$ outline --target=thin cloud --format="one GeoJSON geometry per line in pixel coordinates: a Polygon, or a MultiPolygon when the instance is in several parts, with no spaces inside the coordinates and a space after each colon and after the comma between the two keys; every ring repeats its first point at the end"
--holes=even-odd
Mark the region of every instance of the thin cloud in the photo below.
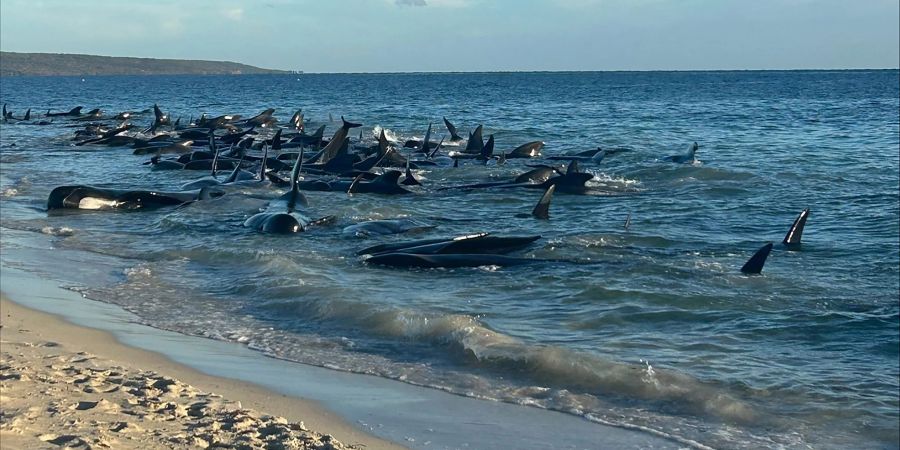
{"type": "Polygon", "coordinates": [[[230,20],[239,21],[243,19],[244,12],[243,8],[229,8],[231,9],[226,9],[221,12],[224,17],[230,20]]]}
{"type": "Polygon", "coordinates": [[[395,4],[399,6],[427,6],[427,4],[426,0],[395,0],[395,4]]]}

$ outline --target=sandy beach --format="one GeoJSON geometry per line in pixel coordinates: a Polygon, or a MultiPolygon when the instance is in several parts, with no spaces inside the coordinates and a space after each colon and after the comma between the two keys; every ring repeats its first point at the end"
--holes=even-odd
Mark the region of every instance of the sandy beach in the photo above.
{"type": "Polygon", "coordinates": [[[247,383],[208,376],[170,361],[160,355],[122,345],[107,333],[70,324],[53,316],[21,306],[4,295],[0,304],[2,311],[0,381],[0,401],[3,405],[0,420],[0,440],[3,449],[63,447],[87,448],[199,448],[222,446],[232,448],[342,449],[348,448],[389,449],[401,447],[360,432],[312,403],[274,393],[247,383]]]}

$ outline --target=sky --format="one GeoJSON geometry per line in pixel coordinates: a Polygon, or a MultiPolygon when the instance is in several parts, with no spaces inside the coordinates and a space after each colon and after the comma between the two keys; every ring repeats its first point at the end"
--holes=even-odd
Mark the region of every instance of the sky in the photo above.
{"type": "Polygon", "coordinates": [[[120,56],[234,61],[267,68],[321,72],[528,71],[561,70],[700,70],[894,68],[900,67],[900,2],[894,0],[253,0],[1,0],[0,5],[0,51],[74,53],[120,56]]]}

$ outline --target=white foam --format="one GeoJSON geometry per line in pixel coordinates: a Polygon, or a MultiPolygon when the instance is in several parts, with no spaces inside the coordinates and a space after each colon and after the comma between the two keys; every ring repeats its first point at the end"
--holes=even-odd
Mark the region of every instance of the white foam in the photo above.
{"type": "Polygon", "coordinates": [[[70,236],[74,235],[74,230],[70,228],[66,227],[54,227],[48,226],[41,229],[41,233],[54,236],[70,236]]]}

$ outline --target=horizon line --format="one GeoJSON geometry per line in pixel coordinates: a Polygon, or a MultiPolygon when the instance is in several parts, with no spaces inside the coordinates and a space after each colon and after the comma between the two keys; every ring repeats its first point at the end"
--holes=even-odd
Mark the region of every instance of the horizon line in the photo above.
{"type": "MultiPolygon", "coordinates": [[[[644,69],[514,69],[460,70],[408,71],[318,71],[309,72],[304,70],[273,68],[257,66],[249,63],[230,60],[173,58],[138,56],[115,56],[84,53],[34,52],[7,50],[0,48],[0,52],[27,54],[39,54],[85,56],[92,56],[112,58],[124,58],[147,59],[178,61],[194,61],[228,63],[246,65],[258,69],[280,71],[287,72],[280,75],[313,74],[463,74],[486,73],[566,73],[589,72],[751,72],[774,71],[850,71],[881,70],[900,70],[900,66],[894,67],[870,67],[814,68],[734,68],[730,69],[718,68],[688,69],[666,69],[662,68],[644,69]]],[[[71,76],[69,75],[56,75],[60,76],[71,76]]]]}

